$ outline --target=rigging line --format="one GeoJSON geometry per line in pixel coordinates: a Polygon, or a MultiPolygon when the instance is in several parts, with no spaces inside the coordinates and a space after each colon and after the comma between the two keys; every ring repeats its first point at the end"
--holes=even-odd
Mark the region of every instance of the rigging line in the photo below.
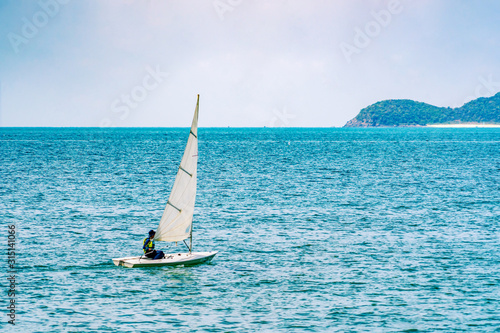
{"type": "Polygon", "coordinates": [[[197,140],[197,136],[192,132],[194,131],[190,130],[190,134],[192,134],[197,140]]]}

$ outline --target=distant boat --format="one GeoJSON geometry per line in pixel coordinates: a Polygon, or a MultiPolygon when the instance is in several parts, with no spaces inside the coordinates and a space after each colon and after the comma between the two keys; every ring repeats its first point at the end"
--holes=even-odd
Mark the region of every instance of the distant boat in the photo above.
{"type": "Polygon", "coordinates": [[[184,253],[174,253],[166,254],[164,259],[153,260],[144,256],[136,256],[112,259],[115,265],[132,268],[137,267],[169,266],[182,265],[192,265],[209,262],[217,253],[217,251],[207,252],[192,252],[192,233],[193,229],[192,224],[195,204],[197,175],[198,147],[198,141],[197,132],[198,126],[199,96],[198,94],[197,102],[188,140],[175,180],[170,196],[153,240],[158,241],[177,242],[182,241],[188,248],[190,252],[184,253]],[[189,245],[185,242],[189,238],[189,245]]]}

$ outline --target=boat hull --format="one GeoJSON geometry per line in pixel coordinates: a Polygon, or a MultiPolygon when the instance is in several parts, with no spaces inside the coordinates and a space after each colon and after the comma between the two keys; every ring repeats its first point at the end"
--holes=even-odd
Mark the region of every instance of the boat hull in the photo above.
{"type": "Polygon", "coordinates": [[[145,267],[175,266],[180,265],[189,266],[201,264],[210,262],[214,256],[219,252],[213,251],[211,252],[200,252],[184,253],[166,254],[166,258],[154,260],[143,256],[116,258],[112,259],[113,263],[117,266],[123,266],[128,268],[145,267]]]}

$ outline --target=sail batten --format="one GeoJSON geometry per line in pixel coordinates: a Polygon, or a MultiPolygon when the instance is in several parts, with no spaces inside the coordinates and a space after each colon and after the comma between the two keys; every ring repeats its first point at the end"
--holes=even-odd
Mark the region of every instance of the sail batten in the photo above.
{"type": "Polygon", "coordinates": [[[192,174],[188,172],[188,171],[183,168],[181,167],[183,166],[179,166],[179,170],[180,169],[186,173],[191,177],[192,177],[192,174]]]}
{"type": "Polygon", "coordinates": [[[167,241],[174,242],[181,241],[190,237],[192,229],[192,223],[194,211],[196,192],[197,169],[198,151],[198,140],[197,136],[199,101],[199,94],[188,139],[184,153],[173,185],[172,190],[155,235],[155,240],[160,241],[167,241]]]}
{"type": "Polygon", "coordinates": [[[181,209],[178,208],[173,204],[169,201],[167,201],[167,205],[170,205],[171,206],[180,212],[181,212],[181,209]]]}

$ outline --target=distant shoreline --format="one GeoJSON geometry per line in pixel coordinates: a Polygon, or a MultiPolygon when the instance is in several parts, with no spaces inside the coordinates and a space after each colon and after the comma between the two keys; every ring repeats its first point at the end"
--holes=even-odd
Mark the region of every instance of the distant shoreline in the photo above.
{"type": "Polygon", "coordinates": [[[486,124],[476,123],[464,123],[460,124],[429,124],[424,127],[444,128],[500,128],[500,124],[490,124],[484,123],[486,124]]]}
{"type": "Polygon", "coordinates": [[[362,109],[355,118],[348,121],[344,126],[345,127],[414,127],[466,128],[487,127],[500,127],[500,91],[491,97],[480,97],[469,102],[460,107],[439,107],[424,103],[406,99],[400,99],[384,100],[370,105],[362,109]]]}

